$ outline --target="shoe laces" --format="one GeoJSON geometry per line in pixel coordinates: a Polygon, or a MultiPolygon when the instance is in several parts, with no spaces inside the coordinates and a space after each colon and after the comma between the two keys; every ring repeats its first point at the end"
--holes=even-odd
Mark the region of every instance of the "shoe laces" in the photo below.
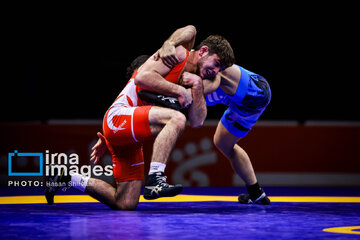
{"type": "Polygon", "coordinates": [[[167,187],[170,185],[166,182],[167,176],[158,176],[157,174],[156,179],[156,180],[160,186],[167,187]]]}

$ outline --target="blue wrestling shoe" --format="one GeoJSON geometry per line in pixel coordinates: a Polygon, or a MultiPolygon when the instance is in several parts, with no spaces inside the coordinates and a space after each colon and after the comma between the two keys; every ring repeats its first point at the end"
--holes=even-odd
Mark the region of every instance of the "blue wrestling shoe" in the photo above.
{"type": "Polygon", "coordinates": [[[157,173],[150,174],[148,177],[147,183],[144,190],[144,195],[143,195],[145,199],[150,200],[156,199],[162,197],[172,197],[177,195],[181,193],[183,186],[179,184],[175,185],[169,185],[166,181],[166,177],[163,172],[155,172],[157,173]]]}

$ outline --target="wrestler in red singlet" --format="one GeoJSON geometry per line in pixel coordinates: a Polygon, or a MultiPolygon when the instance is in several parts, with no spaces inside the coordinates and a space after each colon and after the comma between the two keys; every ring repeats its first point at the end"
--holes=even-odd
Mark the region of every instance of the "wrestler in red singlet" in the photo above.
{"type": "MultiPolygon", "coordinates": [[[[103,132],[106,139],[106,143],[109,150],[112,155],[113,163],[113,173],[116,182],[122,182],[136,180],[143,180],[144,176],[144,160],[142,148],[142,143],[147,140],[150,140],[154,138],[151,132],[149,122],[149,112],[152,106],[142,101],[137,94],[141,89],[135,85],[134,79],[137,73],[135,72],[125,87],[108,110],[105,115],[103,122],[103,132]]],[[[173,83],[178,84],[179,77],[182,73],[189,55],[189,53],[186,49],[186,56],[185,60],[174,67],[164,78],[173,83]]]]}

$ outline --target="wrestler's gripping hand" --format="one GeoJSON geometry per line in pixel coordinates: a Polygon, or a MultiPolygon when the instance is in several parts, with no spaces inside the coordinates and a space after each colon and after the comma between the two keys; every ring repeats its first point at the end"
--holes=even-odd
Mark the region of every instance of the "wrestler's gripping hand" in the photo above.
{"type": "Polygon", "coordinates": [[[159,59],[161,59],[165,65],[171,69],[176,65],[179,64],[179,60],[176,54],[175,46],[167,41],[165,41],[162,47],[158,50],[154,56],[154,60],[156,61],[159,59]]]}
{"type": "Polygon", "coordinates": [[[166,96],[161,94],[144,90],[140,90],[137,95],[143,100],[149,103],[153,103],[161,106],[178,110],[185,108],[187,108],[191,105],[192,101],[192,93],[193,89],[198,88],[202,88],[202,79],[197,75],[188,72],[184,72],[181,79],[181,85],[184,86],[182,94],[178,98],[166,96]]]}
{"type": "Polygon", "coordinates": [[[185,89],[184,87],[184,90],[182,94],[178,97],[179,104],[181,105],[181,108],[188,108],[192,103],[192,92],[190,88],[189,89],[185,89]]]}
{"type": "Polygon", "coordinates": [[[98,138],[99,138],[97,142],[92,148],[93,151],[90,156],[90,161],[94,161],[94,164],[96,164],[104,154],[107,150],[106,141],[105,143],[105,138],[99,131],[97,134],[98,138]]]}
{"type": "Polygon", "coordinates": [[[185,75],[185,78],[186,86],[182,87],[182,90],[180,94],[177,98],[160,94],[158,93],[145,90],[140,90],[138,93],[139,98],[144,101],[150,103],[165,107],[174,109],[175,110],[180,110],[186,108],[188,108],[191,104],[193,99],[192,98],[192,87],[199,84],[198,83],[194,78],[194,74],[187,73],[183,75],[183,79],[185,75]]]}
{"type": "Polygon", "coordinates": [[[182,84],[183,86],[187,86],[192,88],[196,87],[202,87],[203,82],[201,77],[195,74],[188,72],[184,72],[182,76],[182,84]]]}
{"type": "Polygon", "coordinates": [[[188,72],[184,72],[182,75],[181,83],[186,89],[185,88],[186,96],[184,96],[189,98],[187,99],[180,97],[178,97],[179,103],[181,104],[182,108],[187,108],[192,104],[193,98],[192,93],[193,89],[198,88],[202,88],[203,86],[201,77],[195,74],[188,72]],[[188,100],[188,102],[184,102],[187,100],[188,100]]]}

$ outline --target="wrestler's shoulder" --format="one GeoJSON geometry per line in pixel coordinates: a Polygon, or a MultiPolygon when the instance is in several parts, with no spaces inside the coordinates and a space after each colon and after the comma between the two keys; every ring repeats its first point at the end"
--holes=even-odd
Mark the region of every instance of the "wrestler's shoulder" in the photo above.
{"type": "Polygon", "coordinates": [[[176,49],[176,56],[178,57],[179,61],[180,62],[184,61],[186,59],[188,50],[181,45],[179,46],[177,46],[176,49]]]}

